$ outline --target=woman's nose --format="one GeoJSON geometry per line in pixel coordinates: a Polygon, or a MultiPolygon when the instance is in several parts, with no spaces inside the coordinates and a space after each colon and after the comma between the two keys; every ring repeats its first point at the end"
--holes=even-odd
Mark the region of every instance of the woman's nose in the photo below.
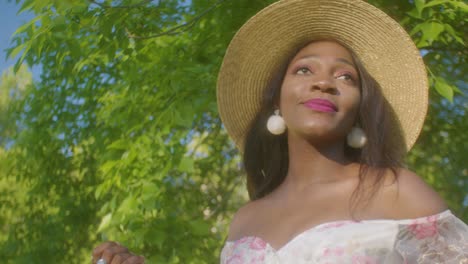
{"type": "Polygon", "coordinates": [[[330,79],[332,78],[326,77],[321,77],[313,82],[311,86],[311,89],[314,90],[319,90],[322,92],[324,92],[332,94],[336,94],[337,92],[336,86],[333,80],[330,79]]]}

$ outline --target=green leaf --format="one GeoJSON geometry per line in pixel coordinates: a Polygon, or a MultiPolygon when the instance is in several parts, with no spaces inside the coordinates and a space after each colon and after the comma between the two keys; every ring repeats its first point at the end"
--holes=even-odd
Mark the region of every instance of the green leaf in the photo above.
{"type": "Polygon", "coordinates": [[[444,30],[444,25],[441,24],[437,22],[431,22],[423,24],[422,28],[421,28],[425,37],[428,39],[433,41],[437,39],[441,32],[442,33],[444,30]]]}
{"type": "Polygon", "coordinates": [[[14,36],[21,33],[25,31],[38,21],[40,19],[42,19],[43,15],[38,15],[30,21],[21,26],[17,28],[13,34],[13,36],[14,36]]]}
{"type": "Polygon", "coordinates": [[[431,1],[423,6],[425,7],[425,8],[434,6],[444,4],[452,1],[448,0],[434,0],[432,1],[431,1]]]}
{"type": "Polygon", "coordinates": [[[459,43],[463,45],[465,45],[465,44],[462,38],[459,36],[458,35],[450,24],[444,24],[444,28],[447,33],[451,36],[459,43]]]}
{"type": "Polygon", "coordinates": [[[422,29],[422,24],[417,24],[410,32],[409,34],[412,36],[421,31],[422,29]]]}
{"type": "Polygon", "coordinates": [[[137,152],[134,150],[127,150],[129,151],[125,151],[122,155],[121,158],[123,161],[124,159],[126,164],[129,164],[133,162],[137,156],[137,152]]]}
{"type": "Polygon", "coordinates": [[[208,221],[200,220],[194,220],[196,221],[191,221],[190,224],[192,232],[193,232],[192,235],[199,236],[204,236],[210,234],[210,225],[206,222],[208,221]]]}
{"type": "Polygon", "coordinates": [[[159,249],[163,248],[163,246],[167,239],[168,235],[166,231],[164,231],[164,229],[159,226],[156,226],[156,228],[154,228],[148,232],[149,237],[147,238],[153,240],[159,249]]]}
{"type": "Polygon", "coordinates": [[[137,205],[137,201],[136,200],[133,196],[129,195],[123,200],[118,209],[118,212],[123,213],[127,213],[132,211],[136,209],[137,205]]]}
{"type": "Polygon", "coordinates": [[[18,59],[14,65],[13,69],[14,73],[17,73],[23,64],[24,59],[23,58],[19,58],[21,59],[18,59]]]}
{"type": "Polygon", "coordinates": [[[465,94],[456,86],[451,86],[455,93],[461,94],[465,94]]]}
{"type": "Polygon", "coordinates": [[[414,1],[418,15],[421,16],[423,10],[425,6],[425,0],[414,0],[414,1]]]}
{"type": "Polygon", "coordinates": [[[119,162],[115,160],[110,160],[101,165],[100,169],[105,175],[107,174],[115,167],[119,164],[119,162]]]}
{"type": "Polygon", "coordinates": [[[25,11],[30,10],[34,4],[34,0],[27,0],[25,1],[24,1],[22,5],[21,6],[21,7],[17,13],[17,15],[18,15],[24,12],[25,11]]]}
{"type": "Polygon", "coordinates": [[[119,139],[115,141],[106,148],[110,149],[125,150],[127,150],[129,147],[129,141],[124,139],[119,139]]]}
{"type": "Polygon", "coordinates": [[[109,225],[111,221],[112,217],[112,213],[109,213],[105,215],[102,219],[97,230],[97,232],[101,232],[106,229],[109,225]]]}
{"type": "Polygon", "coordinates": [[[145,63],[153,61],[145,54],[138,54],[136,57],[138,60],[145,63]]]}
{"type": "Polygon", "coordinates": [[[420,14],[416,8],[414,8],[412,9],[408,12],[406,14],[410,16],[418,19],[422,19],[421,12],[420,14]]]}
{"type": "Polygon", "coordinates": [[[12,59],[16,57],[19,53],[20,52],[27,46],[27,43],[23,43],[23,44],[16,46],[15,48],[7,49],[6,56],[7,54],[7,59],[12,59]]]}
{"type": "Polygon", "coordinates": [[[437,22],[426,22],[421,24],[420,30],[422,31],[422,37],[416,45],[420,48],[424,47],[429,46],[436,40],[438,39],[439,35],[443,32],[445,27],[441,24],[437,22]]]}
{"type": "Polygon", "coordinates": [[[461,1],[450,1],[450,4],[461,9],[462,12],[467,13],[468,13],[468,4],[465,3],[461,1]]]}
{"type": "Polygon", "coordinates": [[[453,102],[453,98],[454,90],[449,84],[447,84],[445,80],[441,78],[436,78],[435,84],[435,88],[438,93],[451,102],[453,102]]]}
{"type": "Polygon", "coordinates": [[[194,167],[194,160],[192,158],[188,157],[183,157],[179,165],[179,170],[186,172],[190,172],[193,171],[194,167]]]}
{"type": "MultiPolygon", "coordinates": [[[[53,29],[56,33],[64,31],[68,29],[68,25],[67,24],[68,22],[64,16],[59,16],[53,20],[52,23],[52,27],[53,29]]],[[[62,38],[64,38],[65,40],[66,36],[64,34],[62,38]]]]}

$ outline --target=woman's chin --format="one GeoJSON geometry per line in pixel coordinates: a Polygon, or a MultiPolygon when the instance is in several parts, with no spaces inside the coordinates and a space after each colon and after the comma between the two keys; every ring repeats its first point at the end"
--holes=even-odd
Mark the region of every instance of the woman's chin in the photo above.
{"type": "Polygon", "coordinates": [[[317,127],[313,126],[315,127],[305,127],[301,129],[295,130],[292,134],[297,137],[301,138],[310,142],[327,143],[331,143],[339,140],[344,136],[340,136],[342,133],[336,129],[334,129],[330,127],[321,126],[317,127]]]}

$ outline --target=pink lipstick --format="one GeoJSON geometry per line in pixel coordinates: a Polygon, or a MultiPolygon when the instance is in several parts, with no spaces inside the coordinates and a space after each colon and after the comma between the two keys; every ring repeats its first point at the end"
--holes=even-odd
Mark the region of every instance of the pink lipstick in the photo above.
{"type": "Polygon", "coordinates": [[[334,104],[328,100],[324,99],[320,99],[319,98],[315,99],[312,99],[305,102],[304,103],[305,106],[311,109],[321,112],[337,112],[337,108],[335,104],[334,104]]]}

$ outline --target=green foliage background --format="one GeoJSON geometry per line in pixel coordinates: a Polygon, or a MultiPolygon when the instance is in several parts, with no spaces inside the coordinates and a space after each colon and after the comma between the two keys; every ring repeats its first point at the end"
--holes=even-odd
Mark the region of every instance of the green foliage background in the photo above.
{"type": "MultiPolygon", "coordinates": [[[[254,14],[274,0],[225,0],[159,1],[139,0],[103,1],[66,0],[16,1],[20,8],[37,14],[35,19],[19,28],[12,39],[9,57],[21,56],[14,70],[2,74],[0,89],[0,258],[7,263],[89,263],[91,249],[105,239],[117,240],[149,258],[149,263],[216,263],[233,213],[247,199],[238,153],[224,131],[217,113],[215,88],[217,75],[226,47],[238,28],[254,14]],[[42,76],[33,82],[25,65],[42,65],[42,76]]],[[[408,166],[421,175],[443,195],[453,212],[464,221],[468,221],[468,153],[467,50],[466,46],[468,5],[460,0],[370,0],[374,4],[399,21],[411,34],[424,56],[431,82],[431,105],[426,124],[417,145],[407,157],[408,166]]]]}

